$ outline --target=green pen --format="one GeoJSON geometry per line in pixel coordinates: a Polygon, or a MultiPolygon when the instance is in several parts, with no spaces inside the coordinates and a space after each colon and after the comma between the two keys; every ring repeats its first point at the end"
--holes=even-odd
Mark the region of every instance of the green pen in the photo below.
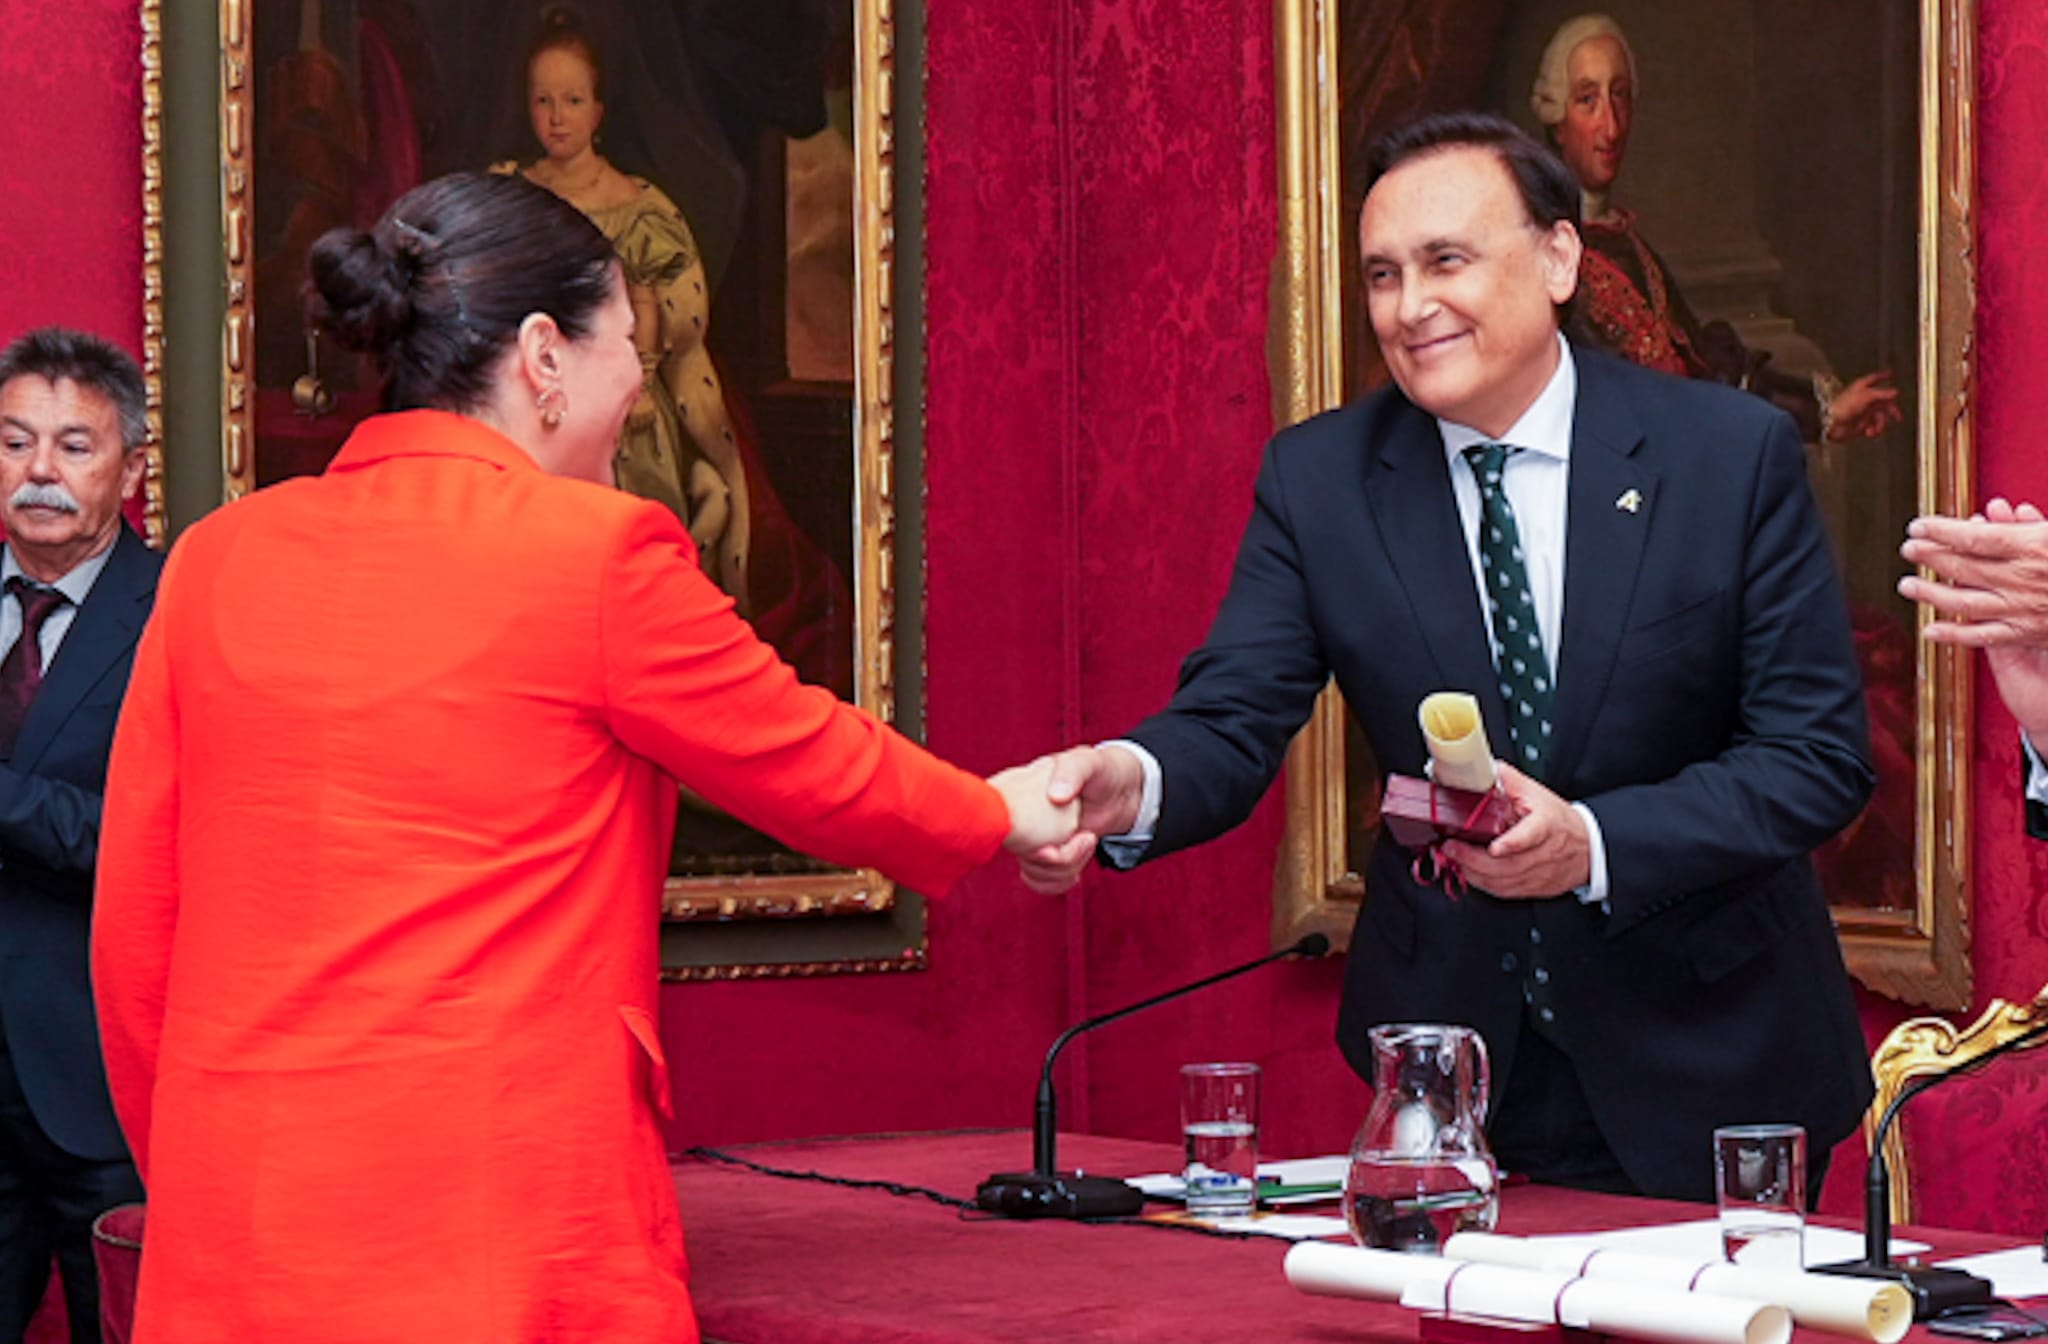
{"type": "Polygon", "coordinates": [[[1334,1182],[1315,1182],[1299,1184],[1284,1184],[1272,1177],[1260,1177],[1257,1193],[1259,1199],[1269,1201],[1277,1199],[1298,1198],[1320,1195],[1334,1196],[1342,1193],[1342,1185],[1334,1182]]]}

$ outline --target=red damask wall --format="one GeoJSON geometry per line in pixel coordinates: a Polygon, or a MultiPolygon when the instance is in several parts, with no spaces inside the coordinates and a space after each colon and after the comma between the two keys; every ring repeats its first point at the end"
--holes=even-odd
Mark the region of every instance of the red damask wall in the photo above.
{"type": "MultiPolygon", "coordinates": [[[[1007,5],[928,5],[926,608],[929,738],[940,752],[981,770],[1124,727],[1163,699],[1220,594],[1267,420],[1266,295],[1274,237],[1271,6],[1242,0],[1015,0],[1007,5]]],[[[1279,812],[1271,802],[1240,833],[1131,876],[1092,876],[1075,895],[1047,901],[992,867],[933,909],[927,974],[675,987],[664,993],[664,1031],[676,1067],[677,1144],[895,1128],[1022,1123],[1041,1050],[1063,1023],[1263,951],[1279,812]]],[[[13,132],[0,142],[0,339],[42,320],[89,325],[137,346],[139,197],[135,0],[0,1],[0,71],[15,94],[13,132]]],[[[2048,258],[2048,190],[2039,148],[2048,119],[2048,9],[2022,0],[1981,0],[1980,478],[1985,489],[2048,498],[2038,427],[2048,423],[2048,258]]],[[[1065,1126],[1163,1139],[1173,1134],[1173,1066],[1192,1057],[1251,1056],[1269,1065],[1270,1147],[1303,1152],[1341,1145],[1364,1098],[1330,1046],[1336,970],[1289,966],[1099,1033],[1064,1065],[1065,1126]]],[[[2048,849],[2019,839],[2012,728],[1985,685],[1978,729],[1977,956],[1979,994],[2029,995],[2048,974],[2048,849]]],[[[1880,1031],[1898,1011],[1870,999],[1865,1019],[1880,1031]]],[[[171,445],[172,471],[211,445],[171,445]]]]}
{"type": "Polygon", "coordinates": [[[58,6],[33,0],[0,0],[0,83],[17,109],[11,131],[0,138],[0,341],[42,323],[61,322],[99,332],[139,355],[141,342],[140,32],[136,0],[87,0],[58,6]]]}

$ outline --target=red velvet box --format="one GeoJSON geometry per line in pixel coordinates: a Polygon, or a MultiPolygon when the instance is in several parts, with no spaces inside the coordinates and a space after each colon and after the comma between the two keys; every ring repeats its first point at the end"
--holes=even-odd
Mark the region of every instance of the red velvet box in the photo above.
{"type": "Polygon", "coordinates": [[[1390,773],[1386,779],[1381,805],[1381,818],[1395,841],[1410,850],[1421,850],[1441,839],[1452,838],[1483,845],[1510,827],[1515,819],[1508,799],[1498,790],[1483,794],[1441,787],[1419,778],[1390,773]]]}

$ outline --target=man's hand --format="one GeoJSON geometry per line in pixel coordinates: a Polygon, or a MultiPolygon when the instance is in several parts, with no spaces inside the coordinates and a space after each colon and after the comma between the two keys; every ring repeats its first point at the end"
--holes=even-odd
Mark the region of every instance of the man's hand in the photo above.
{"type": "Polygon", "coordinates": [[[1981,514],[1965,519],[1931,516],[1914,519],[1900,553],[1908,562],[1929,568],[1935,579],[1907,576],[1897,584],[1900,595],[1926,605],[1938,618],[1923,629],[1930,642],[1984,649],[2002,698],[2036,747],[2048,743],[2048,522],[2036,506],[1993,498],[1981,514]]]}
{"type": "Polygon", "coordinates": [[[1837,442],[1874,437],[1902,420],[1902,412],[1898,404],[1899,393],[1890,370],[1867,373],[1843,387],[1828,404],[1828,440],[1837,442]]]}
{"type": "Polygon", "coordinates": [[[1505,899],[1541,899],[1559,896],[1584,885],[1591,880],[1591,844],[1583,821],[1565,800],[1504,761],[1497,763],[1500,787],[1513,807],[1517,821],[1484,848],[1453,840],[1444,842],[1444,853],[1457,864],[1473,887],[1505,899]]]}
{"type": "Polygon", "coordinates": [[[1011,767],[989,777],[988,782],[1004,798],[1010,821],[1010,831],[1003,844],[1010,852],[1021,855],[1072,840],[1081,808],[1072,799],[1056,804],[1050,796],[1054,757],[1043,756],[1023,766],[1011,767]]]}
{"type": "Polygon", "coordinates": [[[1044,894],[1057,894],[1072,888],[1094,853],[1099,837],[1128,832],[1136,822],[1143,792],[1143,771],[1135,755],[1119,747],[1075,747],[1041,760],[1050,762],[1045,795],[1054,806],[1078,806],[1078,828],[1064,841],[1042,845],[1019,854],[1020,873],[1027,887],[1044,894]]]}

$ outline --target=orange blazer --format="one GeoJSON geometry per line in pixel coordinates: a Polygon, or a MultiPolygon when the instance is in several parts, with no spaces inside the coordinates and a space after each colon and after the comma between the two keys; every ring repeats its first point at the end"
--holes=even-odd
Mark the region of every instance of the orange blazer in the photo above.
{"type": "Polygon", "coordinates": [[[998,794],[789,672],[698,570],[687,536],[669,511],[606,488],[552,477],[488,427],[452,414],[408,411],[364,423],[322,477],[285,483],[222,509],[188,530],[169,561],[120,723],[107,787],[93,936],[94,982],[115,1106],[151,1194],[136,1343],[695,1341],[678,1216],[659,1126],[670,1092],[656,1026],[657,908],[677,803],[676,782],[799,849],[844,865],[875,865],[914,889],[936,895],[997,850],[1008,821],[998,794]]]}

